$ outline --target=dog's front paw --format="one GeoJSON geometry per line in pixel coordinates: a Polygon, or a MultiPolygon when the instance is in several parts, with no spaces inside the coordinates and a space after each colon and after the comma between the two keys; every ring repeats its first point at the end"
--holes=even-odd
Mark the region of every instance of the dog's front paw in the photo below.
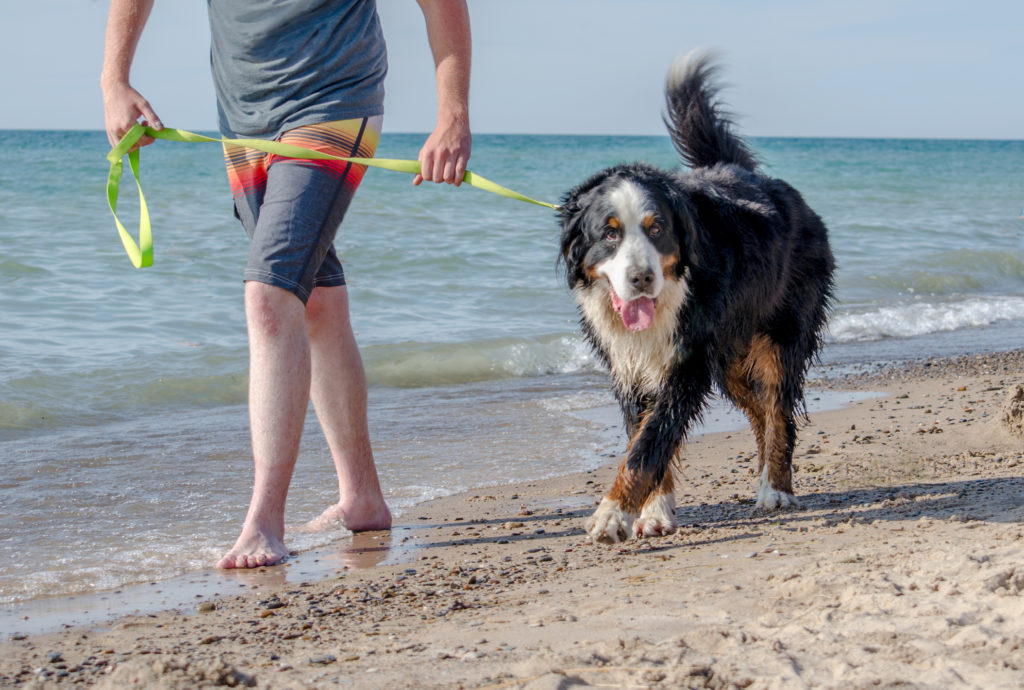
{"type": "Polygon", "coordinates": [[[773,488],[766,482],[762,482],[759,488],[755,507],[755,511],[766,512],[771,512],[785,510],[794,510],[800,508],[800,503],[793,494],[773,488]]]}
{"type": "Polygon", "coordinates": [[[669,535],[676,531],[674,494],[664,493],[651,498],[644,504],[639,517],[633,526],[633,532],[638,537],[656,537],[669,535]]]}
{"type": "Polygon", "coordinates": [[[595,543],[613,544],[624,541],[629,537],[631,517],[622,510],[618,502],[604,497],[596,510],[585,523],[585,528],[591,541],[595,543]]]}

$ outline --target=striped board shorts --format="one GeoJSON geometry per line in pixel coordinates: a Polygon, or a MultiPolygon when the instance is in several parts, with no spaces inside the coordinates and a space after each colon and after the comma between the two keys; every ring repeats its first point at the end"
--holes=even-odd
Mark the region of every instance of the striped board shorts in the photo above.
{"type": "MultiPolygon", "coordinates": [[[[313,288],[345,285],[344,271],[333,245],[335,235],[366,170],[365,166],[337,161],[289,159],[236,145],[224,143],[224,154],[237,217],[250,237],[250,251],[243,279],[275,285],[293,293],[306,303],[313,288]]],[[[379,140],[382,116],[303,125],[280,135],[279,141],[343,157],[373,157],[379,140]]]]}

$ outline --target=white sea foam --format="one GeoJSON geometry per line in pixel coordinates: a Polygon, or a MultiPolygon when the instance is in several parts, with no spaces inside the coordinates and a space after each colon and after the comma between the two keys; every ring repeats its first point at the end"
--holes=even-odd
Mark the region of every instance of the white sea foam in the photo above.
{"type": "Polygon", "coordinates": [[[935,333],[982,327],[1002,321],[1024,319],[1024,297],[1012,296],[982,297],[976,296],[957,301],[917,301],[862,310],[851,310],[835,315],[829,325],[829,341],[841,343],[878,340],[888,338],[907,338],[935,333]]]}

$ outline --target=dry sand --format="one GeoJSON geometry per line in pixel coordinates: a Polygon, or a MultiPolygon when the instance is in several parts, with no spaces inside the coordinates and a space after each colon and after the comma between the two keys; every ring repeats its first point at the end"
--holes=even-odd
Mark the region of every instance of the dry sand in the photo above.
{"type": "Polygon", "coordinates": [[[870,687],[1007,688],[1024,686],[1024,395],[1024,351],[909,364],[854,376],[833,376],[814,382],[815,387],[879,392],[840,411],[817,413],[800,432],[795,483],[803,510],[766,516],[752,514],[755,483],[752,435],[745,431],[699,437],[689,445],[677,495],[679,531],[672,536],[611,547],[586,543],[581,524],[612,478],[615,462],[601,471],[437,500],[406,516],[392,534],[362,534],[338,546],[354,566],[392,553],[402,562],[362,569],[343,569],[309,583],[276,576],[289,565],[254,573],[244,594],[202,600],[194,607],[120,619],[100,628],[76,628],[4,641],[0,650],[0,684],[33,687],[77,683],[109,688],[187,688],[225,685],[288,688],[355,686],[371,688],[446,687],[567,688],[573,687],[852,688],[870,687]]]}

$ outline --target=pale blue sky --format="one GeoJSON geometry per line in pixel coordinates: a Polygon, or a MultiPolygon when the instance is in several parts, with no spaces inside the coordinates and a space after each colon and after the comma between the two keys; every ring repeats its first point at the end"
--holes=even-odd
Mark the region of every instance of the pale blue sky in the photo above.
{"type": "MultiPolygon", "coordinates": [[[[724,93],[744,134],[765,136],[942,137],[1024,139],[1024,3],[1019,0],[857,0],[469,0],[474,32],[472,123],[475,132],[661,134],[661,90],[665,69],[674,55],[700,46],[720,50],[729,87],[724,93]]],[[[0,24],[0,128],[102,129],[102,108],[98,86],[107,4],[104,0],[4,0],[0,24]]],[[[199,0],[158,0],[136,58],[133,80],[168,125],[188,129],[213,129],[217,125],[209,70],[206,3],[199,0]]],[[[414,0],[378,0],[390,54],[386,130],[425,132],[432,127],[435,107],[432,65],[421,15],[414,0]]]]}

